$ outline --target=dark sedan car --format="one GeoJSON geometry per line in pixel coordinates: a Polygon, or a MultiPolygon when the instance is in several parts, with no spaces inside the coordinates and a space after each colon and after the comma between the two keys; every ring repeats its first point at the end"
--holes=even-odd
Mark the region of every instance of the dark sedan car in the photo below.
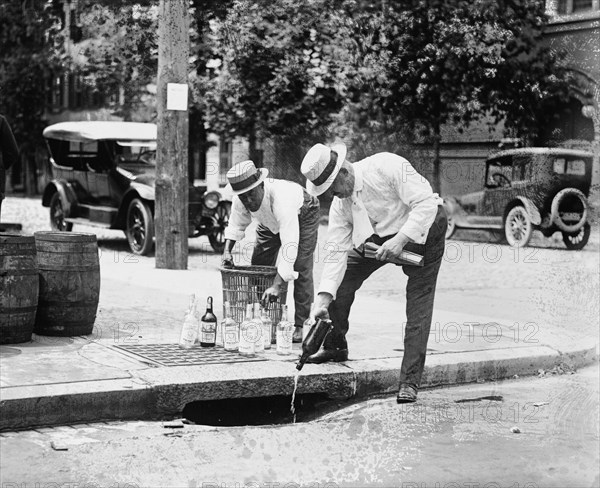
{"type": "Polygon", "coordinates": [[[588,198],[591,184],[592,164],[592,153],[584,150],[557,148],[535,148],[531,147],[506,150],[496,153],[486,161],[485,179],[482,185],[482,190],[464,195],[445,198],[445,205],[448,215],[448,226],[447,237],[451,236],[456,228],[484,229],[503,232],[508,243],[513,246],[527,246],[534,229],[540,230],[547,238],[557,231],[561,232],[564,243],[568,249],[582,249],[588,241],[590,234],[588,198]]]}
{"type": "MultiPolygon", "coordinates": [[[[152,251],[154,232],[154,214],[156,163],[156,145],[157,129],[155,124],[129,122],[95,121],[91,122],[67,122],[55,124],[46,128],[43,133],[49,149],[52,179],[45,188],[42,201],[43,206],[49,207],[51,227],[56,230],[70,231],[75,223],[125,231],[131,251],[136,254],[145,255],[152,251]]],[[[205,187],[189,186],[189,237],[207,235],[211,245],[216,252],[222,252],[224,245],[224,229],[228,224],[231,202],[224,200],[219,192],[207,191],[205,187]]]]}

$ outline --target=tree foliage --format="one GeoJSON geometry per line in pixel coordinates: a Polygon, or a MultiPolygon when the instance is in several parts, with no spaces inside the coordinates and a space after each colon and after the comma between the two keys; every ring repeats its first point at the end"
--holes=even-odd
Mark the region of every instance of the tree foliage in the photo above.
{"type": "Polygon", "coordinates": [[[0,111],[9,117],[16,139],[21,143],[33,144],[41,142],[41,133],[45,123],[44,118],[47,101],[48,84],[52,75],[61,74],[67,58],[62,46],[62,37],[60,33],[60,11],[55,4],[40,0],[15,1],[0,2],[0,111]]]}
{"type": "Polygon", "coordinates": [[[216,74],[207,90],[207,113],[211,128],[218,133],[262,138],[268,135],[300,137],[313,134],[330,123],[332,115],[341,110],[345,88],[345,67],[340,47],[336,42],[341,17],[327,0],[313,0],[298,2],[294,0],[282,0],[277,2],[240,0],[235,2],[227,17],[216,25],[217,41],[222,52],[222,63],[214,69],[216,74]]]}
{"type": "Polygon", "coordinates": [[[114,94],[107,102],[115,115],[128,120],[135,118],[142,120],[149,120],[155,117],[155,96],[146,87],[156,83],[158,56],[158,10],[155,5],[147,2],[119,2],[99,3],[88,0],[80,5],[80,20],[83,27],[83,41],[77,46],[80,55],[74,58],[74,68],[86,79],[87,83],[100,92],[106,94],[114,94]]]}

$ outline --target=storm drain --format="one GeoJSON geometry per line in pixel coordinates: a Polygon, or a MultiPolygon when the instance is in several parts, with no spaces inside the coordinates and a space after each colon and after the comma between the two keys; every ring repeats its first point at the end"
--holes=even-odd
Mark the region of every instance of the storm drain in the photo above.
{"type": "Polygon", "coordinates": [[[230,352],[223,349],[214,347],[208,348],[196,347],[188,350],[182,349],[176,344],[131,344],[127,345],[119,345],[113,346],[117,348],[155,363],[164,366],[182,366],[212,364],[265,361],[267,358],[259,357],[248,357],[242,356],[235,352],[230,352]]]}

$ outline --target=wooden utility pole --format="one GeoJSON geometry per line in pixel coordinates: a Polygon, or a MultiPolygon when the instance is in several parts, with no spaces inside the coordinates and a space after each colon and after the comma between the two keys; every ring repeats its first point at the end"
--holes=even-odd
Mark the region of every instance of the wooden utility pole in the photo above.
{"type": "Polygon", "coordinates": [[[188,135],[187,82],[189,55],[189,0],[160,0],[159,17],[159,40],[157,94],[158,127],[156,196],[155,209],[156,237],[156,268],[187,269],[188,257],[188,135]]]}

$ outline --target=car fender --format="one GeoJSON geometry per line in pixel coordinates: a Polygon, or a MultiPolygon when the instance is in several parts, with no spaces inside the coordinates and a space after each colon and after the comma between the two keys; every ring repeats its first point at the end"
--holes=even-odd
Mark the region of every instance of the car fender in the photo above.
{"type": "Polygon", "coordinates": [[[516,204],[522,204],[529,216],[532,224],[536,225],[540,225],[542,220],[541,215],[538,209],[534,203],[530,199],[523,196],[519,196],[507,206],[503,216],[503,220],[505,220],[508,213],[516,204]]]}
{"type": "Polygon", "coordinates": [[[45,207],[49,207],[52,196],[58,192],[60,196],[65,216],[70,216],[73,207],[77,204],[77,200],[75,192],[71,184],[64,180],[52,180],[46,187],[42,199],[42,205],[45,207]]]}
{"type": "Polygon", "coordinates": [[[147,200],[154,201],[155,199],[155,191],[153,187],[140,183],[132,182],[129,189],[126,194],[127,196],[130,192],[134,191],[138,194],[140,198],[147,200]]]}

